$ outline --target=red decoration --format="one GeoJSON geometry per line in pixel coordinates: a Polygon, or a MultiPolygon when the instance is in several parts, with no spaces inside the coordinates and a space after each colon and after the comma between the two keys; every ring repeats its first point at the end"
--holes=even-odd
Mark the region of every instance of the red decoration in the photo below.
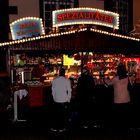
{"type": "Polygon", "coordinates": [[[43,106],[43,88],[41,87],[30,87],[29,90],[28,94],[29,96],[29,106],[32,107],[43,106]]]}
{"type": "Polygon", "coordinates": [[[88,69],[93,69],[94,66],[93,63],[88,63],[87,65],[88,69]]]}

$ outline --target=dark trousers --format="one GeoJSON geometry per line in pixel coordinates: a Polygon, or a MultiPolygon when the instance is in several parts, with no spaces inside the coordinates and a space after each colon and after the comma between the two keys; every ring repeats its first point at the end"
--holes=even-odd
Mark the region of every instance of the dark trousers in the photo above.
{"type": "Polygon", "coordinates": [[[53,128],[58,129],[62,129],[67,127],[68,120],[69,110],[69,103],[65,102],[67,103],[56,103],[55,101],[53,108],[53,113],[52,120],[53,118],[52,122],[53,128]]]}
{"type": "Polygon", "coordinates": [[[140,112],[139,114],[140,110],[139,112],[140,108],[140,104],[138,103],[133,103],[132,106],[132,110],[131,119],[132,127],[135,128],[140,128],[140,112]]]}
{"type": "Polygon", "coordinates": [[[78,109],[78,113],[79,117],[81,126],[82,125],[88,125],[89,126],[93,120],[93,105],[91,101],[84,101],[86,102],[82,101],[84,102],[79,102],[78,109]]]}
{"type": "Polygon", "coordinates": [[[113,127],[120,128],[129,128],[131,125],[131,104],[129,103],[118,103],[120,104],[116,103],[118,104],[115,103],[113,106],[112,115],[112,119],[113,117],[112,121],[113,127]]]}

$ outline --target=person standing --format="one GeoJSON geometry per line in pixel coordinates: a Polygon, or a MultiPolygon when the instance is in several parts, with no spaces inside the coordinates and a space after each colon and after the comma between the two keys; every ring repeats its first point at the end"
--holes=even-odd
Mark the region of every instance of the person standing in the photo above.
{"type": "Polygon", "coordinates": [[[76,98],[78,105],[78,112],[80,120],[80,124],[81,124],[83,128],[88,128],[90,124],[91,126],[91,121],[93,121],[93,115],[92,113],[94,112],[93,105],[93,101],[95,93],[95,85],[93,76],[91,75],[88,69],[89,68],[84,67],[82,71],[82,73],[78,80],[77,85],[77,91],[76,98]]]}
{"type": "Polygon", "coordinates": [[[44,62],[39,62],[39,64],[32,69],[32,78],[39,78],[41,82],[45,79],[43,79],[43,74],[47,73],[47,69],[46,71],[44,62]]]}
{"type": "Polygon", "coordinates": [[[24,67],[26,63],[26,57],[25,53],[24,53],[20,55],[17,63],[17,66],[24,67]]]}
{"type": "Polygon", "coordinates": [[[130,127],[130,114],[131,106],[130,101],[131,101],[128,88],[129,79],[127,73],[126,66],[123,64],[119,64],[117,68],[117,72],[114,78],[110,80],[104,79],[106,86],[111,85],[113,86],[114,90],[114,96],[113,103],[114,103],[112,112],[113,116],[111,119],[113,123],[110,124],[112,124],[116,127],[120,129],[121,128],[126,128],[130,127]]]}
{"type": "Polygon", "coordinates": [[[66,127],[68,119],[68,109],[71,98],[71,93],[72,89],[71,88],[71,84],[70,80],[65,77],[65,69],[63,68],[62,67],[59,71],[59,76],[55,78],[52,82],[52,94],[54,102],[54,106],[55,112],[53,118],[54,118],[53,121],[53,128],[50,129],[53,131],[57,131],[62,132],[66,130],[66,127]]]}

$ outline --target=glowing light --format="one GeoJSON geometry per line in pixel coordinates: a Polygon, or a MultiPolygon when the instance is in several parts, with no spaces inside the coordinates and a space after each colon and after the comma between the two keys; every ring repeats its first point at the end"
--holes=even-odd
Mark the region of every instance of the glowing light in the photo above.
{"type": "Polygon", "coordinates": [[[99,9],[93,8],[87,8],[81,7],[79,8],[75,8],[65,9],[57,10],[53,11],[52,15],[53,17],[53,27],[66,26],[66,25],[83,24],[92,24],[105,26],[110,27],[115,29],[119,29],[119,14],[112,12],[99,9]]]}
{"type": "MultiPolygon", "coordinates": [[[[67,35],[70,34],[75,34],[77,32],[83,32],[87,30],[87,28],[83,28],[81,29],[76,29],[72,31],[68,31],[59,33],[54,33],[47,35],[42,35],[37,37],[33,37],[24,39],[15,40],[13,41],[0,43],[0,47],[5,46],[9,47],[7,46],[11,45],[18,44],[26,42],[30,42],[31,41],[43,39],[48,38],[54,37],[67,35]]],[[[133,40],[139,42],[140,42],[140,39],[132,37],[121,35],[113,33],[112,33],[105,31],[95,29],[91,28],[90,31],[95,32],[102,34],[104,34],[110,36],[114,36],[120,38],[128,39],[129,40],[133,40]]]]}
{"type": "Polygon", "coordinates": [[[44,31],[42,19],[37,17],[23,17],[25,18],[21,18],[11,23],[10,26],[12,37],[13,40],[18,39],[26,38],[27,37],[38,36],[38,34],[42,35],[45,34],[45,29],[44,31]]]}

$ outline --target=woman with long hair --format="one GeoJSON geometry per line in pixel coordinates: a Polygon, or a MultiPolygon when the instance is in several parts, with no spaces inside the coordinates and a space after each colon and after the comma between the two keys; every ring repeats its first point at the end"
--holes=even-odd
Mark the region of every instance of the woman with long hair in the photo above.
{"type": "Polygon", "coordinates": [[[131,108],[130,103],[130,96],[128,88],[129,79],[127,73],[126,66],[124,64],[120,64],[119,66],[118,64],[116,76],[112,79],[110,80],[106,80],[104,79],[106,85],[112,85],[114,89],[114,96],[113,103],[114,103],[112,112],[113,116],[111,120],[114,122],[110,124],[113,124],[113,126],[121,128],[126,128],[130,127],[130,106],[131,108]]]}

